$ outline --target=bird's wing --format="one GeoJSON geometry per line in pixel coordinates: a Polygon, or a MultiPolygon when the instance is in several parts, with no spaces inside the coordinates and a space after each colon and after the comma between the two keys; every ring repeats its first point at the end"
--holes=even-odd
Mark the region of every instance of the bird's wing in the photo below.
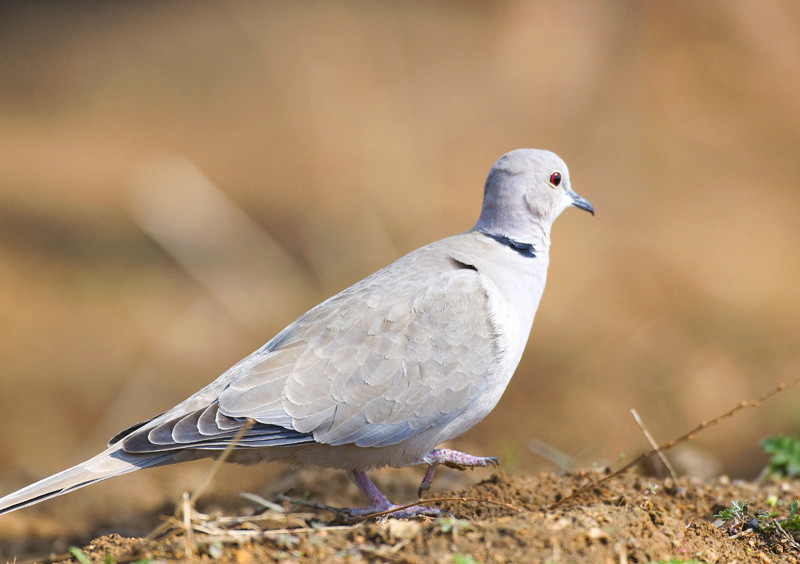
{"type": "Polygon", "coordinates": [[[499,334],[492,320],[482,277],[474,267],[450,256],[439,244],[415,251],[310,310],[263,347],[230,369],[226,388],[201,408],[159,419],[157,425],[144,425],[122,440],[127,452],[148,452],[181,448],[222,448],[250,417],[256,422],[240,441],[240,446],[277,446],[315,443],[380,447],[396,444],[421,431],[450,423],[481,395],[490,372],[499,355],[499,334]]]}

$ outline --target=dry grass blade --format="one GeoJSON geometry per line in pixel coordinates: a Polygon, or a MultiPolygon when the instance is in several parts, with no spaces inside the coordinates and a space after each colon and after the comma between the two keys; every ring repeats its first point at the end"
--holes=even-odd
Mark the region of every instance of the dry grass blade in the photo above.
{"type": "Polygon", "coordinates": [[[195,545],[194,538],[194,533],[192,525],[192,507],[190,498],[187,492],[184,492],[182,498],[182,505],[183,519],[182,523],[185,533],[184,542],[185,540],[185,555],[187,560],[192,560],[194,555],[194,549],[195,545]]]}
{"type": "Polygon", "coordinates": [[[295,499],[285,495],[286,494],[279,494],[274,498],[279,502],[287,502],[294,507],[304,507],[336,513],[339,511],[339,508],[333,507],[323,503],[300,499],[295,499]]]}
{"type": "MultiPolygon", "coordinates": [[[[251,417],[237,433],[220,454],[214,461],[203,477],[191,496],[184,495],[181,512],[183,516],[181,523],[183,527],[187,527],[186,520],[191,518],[186,516],[190,514],[195,502],[208,486],[216,473],[242,438],[252,427],[255,422],[251,417]]],[[[146,537],[145,541],[151,541],[165,533],[173,524],[168,519],[146,537]]]]}
{"type": "Polygon", "coordinates": [[[654,438],[649,431],[644,425],[636,409],[632,408],[631,411],[635,421],[646,438],[669,473],[673,481],[677,480],[677,476],[675,471],[671,464],[664,454],[659,448],[654,438]]]}
{"type": "Polygon", "coordinates": [[[347,525],[332,525],[334,526],[316,527],[303,527],[274,529],[257,531],[253,530],[229,530],[208,534],[196,538],[196,544],[201,545],[212,544],[217,542],[226,543],[240,543],[290,534],[312,534],[325,532],[351,530],[353,526],[347,525]]]}
{"type": "Polygon", "coordinates": [[[535,454],[554,464],[560,471],[565,472],[569,471],[573,466],[573,462],[569,455],[546,443],[536,438],[531,438],[528,443],[528,449],[535,454]]]}
{"type": "Polygon", "coordinates": [[[744,400],[740,402],[730,410],[710,420],[704,421],[691,430],[676,438],[671,440],[660,446],[641,455],[622,467],[599,480],[577,489],[569,495],[554,502],[547,508],[550,510],[554,509],[567,502],[626,472],[639,464],[644,460],[672,448],[677,445],[693,439],[698,433],[727,419],[746,408],[757,407],[764,401],[789,388],[794,386],[800,382],[800,376],[787,383],[783,382],[759,398],[752,400],[744,400]]]}
{"type": "Polygon", "coordinates": [[[189,504],[193,506],[196,501],[205,490],[211,482],[214,476],[233,450],[244,436],[252,427],[256,423],[254,419],[250,418],[229,443],[219,456],[215,460],[204,476],[192,495],[189,500],[189,504]]]}
{"type": "Polygon", "coordinates": [[[290,514],[282,511],[278,512],[272,509],[256,514],[240,516],[229,516],[223,515],[215,517],[215,522],[222,526],[229,527],[240,525],[248,526],[252,525],[256,522],[269,519],[273,519],[277,516],[282,516],[281,520],[286,523],[288,528],[289,523],[297,523],[297,526],[304,526],[306,521],[315,517],[316,513],[297,513],[293,512],[290,514]]]}

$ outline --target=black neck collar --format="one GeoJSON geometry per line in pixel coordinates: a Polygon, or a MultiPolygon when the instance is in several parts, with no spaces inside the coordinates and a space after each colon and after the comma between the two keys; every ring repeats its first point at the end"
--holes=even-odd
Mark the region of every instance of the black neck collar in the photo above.
{"type": "Polygon", "coordinates": [[[534,258],[536,257],[534,244],[521,242],[505,236],[492,234],[483,231],[479,231],[484,235],[508,247],[523,256],[529,258],[534,258]]]}

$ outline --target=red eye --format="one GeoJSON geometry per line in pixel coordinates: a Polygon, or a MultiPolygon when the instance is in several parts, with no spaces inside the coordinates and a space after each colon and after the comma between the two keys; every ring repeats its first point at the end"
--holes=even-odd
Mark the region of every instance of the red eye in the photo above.
{"type": "Polygon", "coordinates": [[[561,184],[562,176],[560,172],[556,171],[551,174],[549,178],[549,182],[553,187],[557,187],[561,184]]]}

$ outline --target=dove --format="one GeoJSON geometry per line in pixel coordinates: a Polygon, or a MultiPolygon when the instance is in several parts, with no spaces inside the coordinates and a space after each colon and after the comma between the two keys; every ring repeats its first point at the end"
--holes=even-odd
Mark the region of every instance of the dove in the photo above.
{"type": "Polygon", "coordinates": [[[427,465],[418,495],[428,489],[438,466],[465,469],[499,464],[495,457],[480,457],[437,446],[459,436],[482,420],[497,405],[523,354],[544,288],[549,260],[551,224],[570,205],[594,214],[592,204],[572,191],[567,166],[557,155],[546,150],[516,149],[502,156],[492,167],[485,182],[481,213],[472,229],[419,248],[314,307],[201,390],[169,410],[120,432],[109,441],[108,448],[93,458],[1,498],[0,514],[19,509],[106,479],[144,468],[217,455],[233,442],[229,461],[243,463],[280,461],[292,465],[315,465],[343,470],[369,501],[366,507],[341,510],[342,517],[356,519],[388,511],[401,518],[439,515],[441,510],[417,505],[405,508],[392,504],[367,476],[367,469],[427,465]]]}

